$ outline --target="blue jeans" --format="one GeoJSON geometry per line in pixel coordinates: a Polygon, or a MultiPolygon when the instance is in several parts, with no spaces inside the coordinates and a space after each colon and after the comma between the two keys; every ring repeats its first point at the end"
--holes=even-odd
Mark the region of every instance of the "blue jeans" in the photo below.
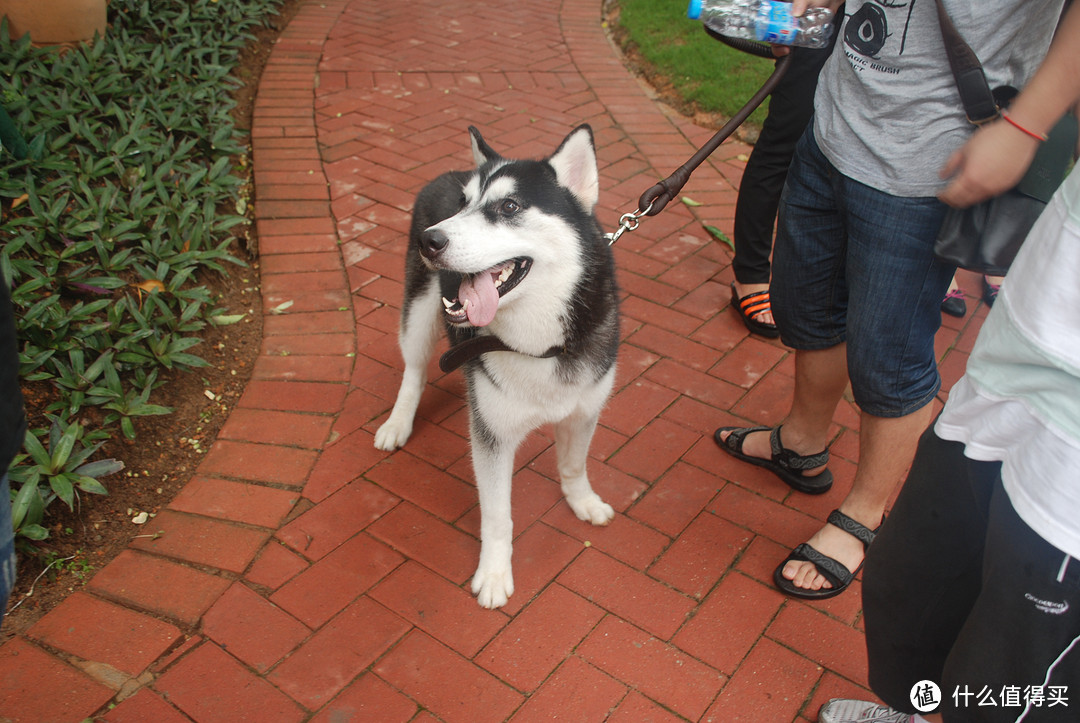
{"type": "Polygon", "coordinates": [[[11,508],[11,501],[8,478],[6,472],[0,475],[0,620],[6,608],[9,596],[15,581],[15,561],[14,538],[11,508]]]}
{"type": "Polygon", "coordinates": [[[824,350],[845,342],[849,377],[856,402],[863,411],[878,417],[901,417],[917,410],[932,400],[940,387],[933,340],[941,321],[940,305],[956,267],[936,259],[932,247],[947,207],[934,197],[897,198],[840,174],[819,150],[811,124],[797,146],[782,198],[774,255],[771,295],[773,313],[785,344],[799,350],[824,350]]]}

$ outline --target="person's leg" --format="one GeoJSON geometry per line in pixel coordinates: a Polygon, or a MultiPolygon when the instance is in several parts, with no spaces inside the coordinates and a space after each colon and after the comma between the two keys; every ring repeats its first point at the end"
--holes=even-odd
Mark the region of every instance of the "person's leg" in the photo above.
{"type": "MultiPolygon", "coordinates": [[[[782,441],[784,448],[805,456],[816,454],[827,448],[829,428],[837,405],[848,383],[846,367],[846,346],[842,344],[823,350],[795,350],[795,386],[790,410],[782,426],[782,441]]],[[[770,434],[767,430],[747,435],[742,447],[744,453],[753,457],[767,458],[771,455],[770,434]]],[[[822,466],[803,471],[806,476],[815,476],[826,469],[822,466]]],[[[721,435],[721,441],[727,438],[726,433],[721,435]]]]}
{"type": "MultiPolygon", "coordinates": [[[[799,142],[785,188],[778,229],[771,292],[784,343],[795,349],[795,387],[789,412],[783,425],[780,441],[785,449],[804,456],[822,452],[828,445],[828,433],[833,414],[847,384],[845,337],[847,294],[844,275],[845,251],[845,226],[839,212],[831,169],[814,141],[810,127],[799,142]]],[[[742,455],[767,460],[771,455],[770,431],[746,434],[741,444],[742,455]]],[[[717,430],[717,440],[727,452],[728,431],[717,430]]],[[[816,476],[824,466],[803,470],[803,476],[816,476]]]]}
{"type": "Polygon", "coordinates": [[[991,492],[1000,473],[1000,463],[979,462],[965,458],[963,444],[939,438],[930,427],[921,437],[911,470],[892,510],[868,554],[863,579],[863,603],[871,690],[894,708],[911,711],[909,696],[912,686],[924,679],[940,684],[947,657],[979,592],[991,492]]]}
{"type": "MultiPolygon", "coordinates": [[[[914,714],[910,694],[915,685],[927,680],[940,684],[948,655],[979,592],[991,493],[1000,472],[1000,463],[978,462],[965,458],[962,444],[940,439],[929,427],[920,439],[911,470],[888,520],[884,523],[867,556],[863,582],[863,596],[870,689],[892,709],[881,709],[872,701],[830,701],[822,710],[819,721],[858,721],[860,713],[872,711],[881,721],[896,713],[914,714]]],[[[940,714],[926,712],[924,719],[939,723],[940,714]]],[[[895,714],[897,720],[908,720],[895,714]]]]}
{"type": "Polygon", "coordinates": [[[15,582],[15,560],[14,538],[8,476],[5,472],[0,474],[0,622],[7,607],[8,599],[15,582]]]}
{"type": "Polygon", "coordinates": [[[781,194],[796,144],[811,119],[818,75],[830,51],[826,49],[793,48],[793,57],[785,73],[771,95],[767,114],[760,133],[745,167],[736,204],[733,231],[735,255],[732,262],[738,296],[768,289],[773,235],[781,194]]]}
{"type": "Polygon", "coordinates": [[[945,719],[951,722],[1015,722],[1027,707],[1026,721],[1046,721],[1054,723],[1077,720],[1077,693],[1080,689],[1080,562],[1047,543],[1019,517],[999,481],[991,499],[980,591],[957,637],[945,665],[941,681],[945,719]]]}
{"type": "Polygon", "coordinates": [[[979,462],[963,457],[963,444],[939,439],[929,430],[920,442],[912,470],[892,512],[868,555],[863,587],[870,688],[895,710],[913,712],[909,696],[914,685],[928,680],[940,685],[940,708],[923,716],[934,723],[1002,723],[1022,720],[1055,722],[1076,721],[1074,693],[1080,686],[1080,563],[1044,540],[1017,515],[1000,481],[1000,463],[979,462]]]}
{"type": "MultiPolygon", "coordinates": [[[[915,412],[901,417],[889,418],[862,413],[860,419],[860,460],[850,492],[838,508],[841,512],[872,531],[881,524],[888,499],[901,481],[914,455],[916,443],[932,418],[932,407],[927,405],[915,412]]],[[[861,565],[866,553],[862,542],[838,527],[828,524],[811,537],[807,544],[853,571],[861,565]]],[[[799,589],[819,590],[830,585],[813,563],[793,560],[784,565],[782,575],[799,589]]]]}
{"type": "MultiPolygon", "coordinates": [[[[844,302],[848,377],[861,414],[859,463],[851,491],[838,510],[870,531],[879,526],[887,501],[911,463],[919,436],[931,420],[931,403],[940,386],[934,349],[934,335],[941,322],[940,304],[954,269],[933,257],[932,243],[946,208],[934,198],[896,198],[842,177],[835,197],[842,199],[846,236],[844,302]]],[[[865,556],[865,542],[834,524],[826,524],[807,544],[816,552],[841,564],[850,572],[856,571],[865,556]]],[[[806,555],[796,555],[784,564],[777,580],[790,594],[799,594],[781,583],[781,577],[797,589],[814,592],[836,587],[806,555]]],[[[777,307],[799,301],[776,295],[777,307]]],[[[784,426],[785,439],[795,439],[784,426]]],[[[793,210],[785,205],[782,214],[793,210]]],[[[796,216],[783,224],[795,223],[796,216]]]]}

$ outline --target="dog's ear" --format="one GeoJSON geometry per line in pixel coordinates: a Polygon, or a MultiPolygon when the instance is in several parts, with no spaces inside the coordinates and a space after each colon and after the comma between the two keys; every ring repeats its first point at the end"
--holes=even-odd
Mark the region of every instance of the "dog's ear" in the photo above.
{"type": "Polygon", "coordinates": [[[489,161],[495,160],[500,158],[499,154],[492,149],[487,144],[482,137],[478,129],[473,126],[469,126],[468,129],[470,136],[473,155],[477,168],[489,161]]]}
{"type": "Polygon", "coordinates": [[[599,188],[598,172],[592,132],[589,125],[581,125],[569,134],[548,161],[555,171],[559,183],[571,191],[587,211],[591,212],[598,200],[599,188]]]}

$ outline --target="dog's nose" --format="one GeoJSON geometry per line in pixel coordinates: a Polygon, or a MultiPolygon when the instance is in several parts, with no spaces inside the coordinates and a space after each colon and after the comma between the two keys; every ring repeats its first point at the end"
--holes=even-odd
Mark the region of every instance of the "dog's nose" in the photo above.
{"type": "Polygon", "coordinates": [[[422,233],[420,238],[421,252],[424,257],[430,259],[439,255],[447,246],[449,242],[449,237],[445,232],[437,228],[429,228],[422,233]]]}

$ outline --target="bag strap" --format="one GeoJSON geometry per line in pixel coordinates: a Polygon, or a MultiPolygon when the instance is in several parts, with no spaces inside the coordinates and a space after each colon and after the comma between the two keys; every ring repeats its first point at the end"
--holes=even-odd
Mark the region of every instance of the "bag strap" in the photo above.
{"type": "Polygon", "coordinates": [[[942,0],[936,0],[941,31],[949,62],[968,121],[975,125],[980,125],[998,118],[999,109],[985,76],[981,63],[976,55],[959,34],[946,11],[942,0]]]}

